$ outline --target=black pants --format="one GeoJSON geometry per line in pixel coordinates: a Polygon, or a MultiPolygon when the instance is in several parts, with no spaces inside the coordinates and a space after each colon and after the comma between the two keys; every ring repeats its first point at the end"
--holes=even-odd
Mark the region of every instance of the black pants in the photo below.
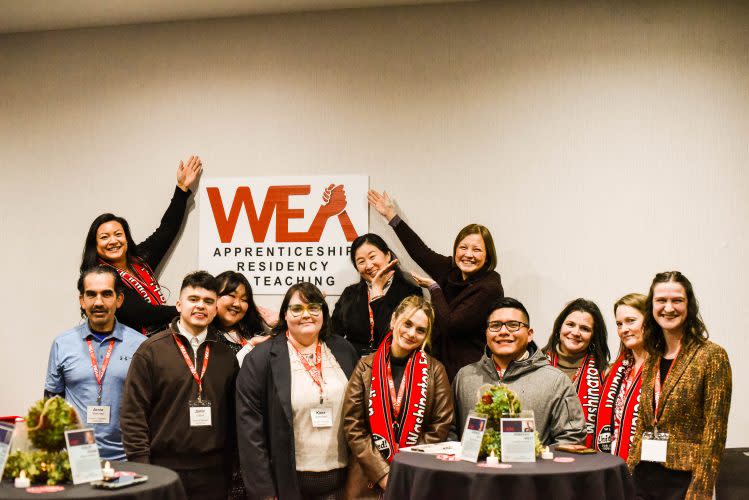
{"type": "Polygon", "coordinates": [[[636,498],[639,500],[683,500],[691,482],[692,476],[692,471],[681,471],[669,469],[659,463],[643,461],[636,466],[634,473],[634,480],[636,488],[636,498]]]}
{"type": "Polygon", "coordinates": [[[305,472],[297,471],[297,476],[303,500],[339,500],[343,498],[343,492],[347,475],[347,468],[341,468],[323,472],[305,472]]]}
{"type": "Polygon", "coordinates": [[[174,470],[179,476],[189,500],[226,500],[228,492],[228,486],[229,474],[220,467],[207,468],[187,470],[174,470]]]}

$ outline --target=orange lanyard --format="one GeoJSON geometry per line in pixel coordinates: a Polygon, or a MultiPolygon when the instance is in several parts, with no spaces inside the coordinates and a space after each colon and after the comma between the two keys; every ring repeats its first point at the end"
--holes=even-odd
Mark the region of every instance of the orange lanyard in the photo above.
{"type": "MultiPolygon", "coordinates": [[[[659,417],[659,410],[661,401],[660,399],[662,388],[661,378],[660,373],[660,367],[657,368],[654,384],[654,392],[655,406],[653,423],[657,428],[657,424],[659,417]]],[[[665,380],[668,376],[676,363],[681,350],[681,344],[666,374],[665,380]]]]}
{"type": "Polygon", "coordinates": [[[396,394],[395,386],[392,373],[390,360],[389,358],[386,366],[387,374],[387,380],[393,409],[393,413],[395,418],[399,416],[405,390],[406,383],[405,382],[406,375],[409,371],[414,357],[412,355],[407,362],[397,395],[396,394]]]}
{"type": "Polygon", "coordinates": [[[374,341],[374,325],[375,325],[372,307],[371,306],[371,292],[369,288],[367,288],[367,297],[368,301],[367,303],[368,307],[369,321],[370,328],[369,351],[372,352],[375,350],[374,341]]]}
{"type": "Polygon", "coordinates": [[[198,396],[198,401],[202,400],[202,379],[206,372],[210,355],[210,345],[207,345],[204,354],[204,359],[200,375],[198,376],[196,369],[183,344],[178,340],[177,335],[173,333],[173,337],[193,377],[196,381],[199,389],[198,396]]]}
{"type": "Polygon", "coordinates": [[[102,388],[102,382],[110,360],[115,342],[115,340],[111,338],[107,351],[103,360],[101,370],[99,369],[91,339],[87,339],[89,353],[93,370],[98,386],[98,395],[97,400],[98,404],[101,404],[102,388]]]}
{"type": "MultiPolygon", "coordinates": [[[[320,404],[323,404],[323,389],[321,345],[318,339],[315,357],[316,365],[314,366],[310,365],[306,358],[296,349],[296,348],[291,341],[290,343],[302,365],[315,383],[319,387],[320,393],[320,404]]],[[[287,330],[286,335],[289,340],[289,334],[287,330]]]]}

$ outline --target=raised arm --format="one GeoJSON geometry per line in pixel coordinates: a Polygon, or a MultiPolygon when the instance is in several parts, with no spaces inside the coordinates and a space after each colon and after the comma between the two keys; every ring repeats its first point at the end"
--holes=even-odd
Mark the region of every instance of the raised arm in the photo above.
{"type": "Polygon", "coordinates": [[[393,229],[411,258],[434,279],[439,280],[448,273],[453,263],[452,257],[442,255],[430,249],[412,229],[399,217],[389,196],[386,192],[380,193],[374,190],[368,190],[368,202],[388,223],[393,229]]]}
{"type": "Polygon", "coordinates": [[[190,188],[195,182],[202,171],[202,163],[199,157],[191,156],[187,163],[180,161],[177,171],[177,185],[170,203],[161,220],[159,227],[145,240],[137,245],[138,253],[142,255],[150,267],[155,270],[171,246],[180,230],[184,217],[188,200],[191,192],[190,188]]]}

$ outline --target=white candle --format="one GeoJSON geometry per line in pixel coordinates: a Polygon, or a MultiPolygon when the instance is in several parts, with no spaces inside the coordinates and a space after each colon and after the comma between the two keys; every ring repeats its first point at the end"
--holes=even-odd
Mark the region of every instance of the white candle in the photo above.
{"type": "Polygon", "coordinates": [[[550,460],[554,458],[553,454],[550,450],[548,446],[546,446],[543,450],[541,456],[542,459],[546,460],[550,460]]]}
{"type": "Polygon", "coordinates": [[[26,475],[25,470],[21,470],[20,473],[19,477],[15,478],[15,480],[14,484],[16,488],[26,488],[30,487],[30,480],[26,475]]]}
{"type": "Polygon", "coordinates": [[[498,457],[495,454],[493,450],[492,449],[491,455],[487,457],[486,461],[487,465],[498,465],[499,463],[498,457]]]}
{"type": "Polygon", "coordinates": [[[107,461],[102,469],[102,473],[104,478],[106,479],[111,477],[114,476],[115,472],[111,465],[109,461],[107,461]]]}

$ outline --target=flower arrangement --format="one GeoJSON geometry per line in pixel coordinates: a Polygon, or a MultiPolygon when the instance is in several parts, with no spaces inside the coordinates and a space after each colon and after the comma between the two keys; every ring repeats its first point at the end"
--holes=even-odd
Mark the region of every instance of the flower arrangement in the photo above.
{"type": "Polygon", "coordinates": [[[6,466],[6,477],[18,477],[23,469],[33,484],[41,484],[54,485],[71,480],[71,473],[67,450],[65,448],[65,431],[82,427],[80,419],[75,409],[61,397],[38,400],[30,409],[26,418],[29,439],[37,449],[28,451],[18,450],[9,455],[6,466]]]}
{"type": "MultiPolygon", "coordinates": [[[[518,395],[504,385],[488,385],[481,388],[479,392],[479,397],[475,407],[476,412],[487,415],[487,423],[480,451],[480,458],[485,458],[493,453],[496,457],[501,458],[501,437],[500,426],[502,417],[519,414],[522,410],[518,395]]],[[[537,457],[541,454],[542,448],[537,431],[535,433],[535,451],[537,457]]]]}

